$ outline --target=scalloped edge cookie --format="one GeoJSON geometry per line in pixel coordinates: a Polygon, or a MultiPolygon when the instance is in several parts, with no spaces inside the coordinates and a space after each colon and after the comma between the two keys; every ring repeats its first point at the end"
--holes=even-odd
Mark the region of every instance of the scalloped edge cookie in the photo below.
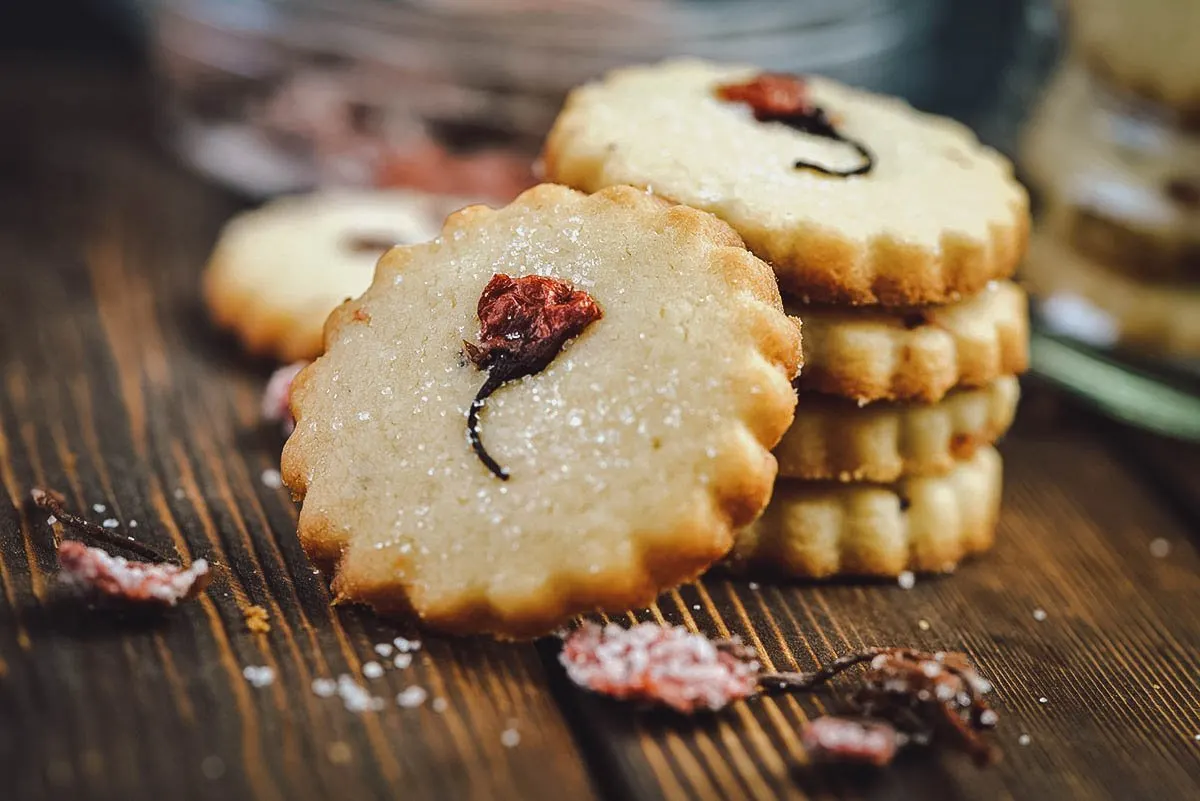
{"type": "Polygon", "coordinates": [[[896,576],[903,572],[951,572],[964,558],[988,550],[993,544],[1002,496],[1002,461],[995,448],[983,447],[944,476],[909,478],[893,484],[841,484],[821,482],[779,481],[773,499],[762,518],[741,532],[727,563],[735,569],[759,568],[791,577],[819,579],[846,576],[896,576]]]}
{"type": "Polygon", "coordinates": [[[310,559],[332,570],[335,598],[368,604],[384,614],[415,614],[431,629],[517,638],[544,634],[576,614],[598,609],[616,612],[651,602],[660,591],[696,577],[729,550],[737,530],[758,516],[771,494],[777,466],[770,452],[792,420],[800,352],[799,322],[786,315],[772,274],[717,217],[620,186],[590,196],[559,186],[541,184],[501,209],[471,206],[448,217],[440,237],[425,245],[394,248],[381,259],[371,288],[333,313],[325,325],[326,353],[298,376],[291,391],[296,428],[283,449],[283,479],[302,501],[298,535],[310,559]],[[591,293],[604,314],[542,371],[522,379],[488,400],[483,438],[511,469],[509,480],[500,481],[472,454],[465,435],[465,411],[483,375],[454,355],[477,329],[476,304],[494,269],[560,277],[591,293]],[[618,351],[629,351],[638,368],[619,369],[618,351]],[[679,393],[673,396],[669,377],[682,366],[679,393]],[[603,392],[604,381],[619,382],[611,393],[603,392]]]}
{"type": "Polygon", "coordinates": [[[1027,196],[1004,157],[981,144],[964,125],[914,110],[902,101],[853,89],[816,76],[803,78],[814,102],[826,110],[846,135],[863,142],[875,155],[876,167],[870,174],[840,179],[792,167],[796,159],[841,165],[846,148],[772,123],[757,123],[746,106],[717,99],[714,91],[723,84],[744,81],[762,72],[758,69],[684,59],[620,69],[572,91],[544,146],[543,159],[548,178],[591,192],[610,185],[631,184],[722,217],[737,230],[752,251],[773,265],[783,290],[807,301],[849,304],[915,305],[953,301],[981,290],[989,281],[1010,276],[1023,256],[1029,225],[1027,196]]]}
{"type": "Polygon", "coordinates": [[[787,304],[790,312],[800,317],[805,325],[805,366],[798,383],[802,391],[826,393],[852,399],[862,404],[880,400],[937,402],[952,388],[984,386],[1002,376],[1019,374],[1027,369],[1029,335],[1028,300],[1024,291],[1010,280],[991,284],[980,293],[954,304],[907,309],[847,308],[787,304]]]}
{"type": "Polygon", "coordinates": [[[1102,348],[1117,345],[1145,351],[1153,356],[1200,359],[1200,287],[1147,284],[1113,271],[1078,254],[1062,243],[1039,232],[1031,240],[1030,256],[1023,268],[1024,277],[1048,327],[1102,348]]]}
{"type": "Polygon", "coordinates": [[[1017,378],[1005,376],[982,388],[956,390],[935,404],[875,404],[862,408],[842,399],[801,394],[793,424],[774,451],[782,478],[811,480],[864,481],[886,483],[910,476],[939,475],[951,470],[958,461],[971,458],[980,447],[990,445],[1004,435],[1012,424],[1021,392],[1017,378]]]}
{"type": "Polygon", "coordinates": [[[356,251],[349,242],[356,235],[366,239],[413,244],[431,239],[437,234],[446,215],[464,203],[454,199],[405,190],[360,190],[334,189],[302,195],[285,196],[231,218],[223,228],[203,275],[203,294],[210,316],[217,325],[232,332],[248,352],[288,363],[313,358],[321,354],[324,320],[346,298],[357,296],[369,286],[376,263],[387,247],[356,251]]]}
{"type": "Polygon", "coordinates": [[[1200,6],[1190,0],[1068,0],[1067,27],[1071,46],[1094,71],[1115,88],[1165,107],[1178,115],[1181,123],[1193,129],[1200,127],[1200,6]]]}

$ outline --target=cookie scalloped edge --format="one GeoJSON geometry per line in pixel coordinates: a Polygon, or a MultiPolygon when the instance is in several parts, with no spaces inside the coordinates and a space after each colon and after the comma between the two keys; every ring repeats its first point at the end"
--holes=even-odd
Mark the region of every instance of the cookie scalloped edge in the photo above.
{"type": "MultiPolygon", "coordinates": [[[[792,383],[801,361],[799,321],[786,315],[771,269],[747,251],[733,229],[706,212],[672,204],[631,187],[614,187],[588,196],[566,187],[542,184],[523,193],[509,205],[577,202],[584,208],[620,207],[646,216],[646,225],[684,240],[706,241],[711,263],[730,286],[729,301],[737,303],[745,322],[738,327],[752,347],[738,380],[758,391],[746,391],[742,407],[730,413],[737,421],[717,459],[722,468],[705,489],[697,486],[695,508],[666,526],[653,521],[631,522],[629,538],[635,546],[628,562],[594,573],[587,566],[563,567],[561,573],[547,576],[538,586],[543,592],[518,604],[498,605],[492,586],[433,607],[426,607],[407,585],[357,573],[349,561],[350,542],[330,514],[309,503],[301,507],[298,535],[311,560],[331,574],[336,601],[364,602],[383,614],[418,615],[431,628],[461,634],[488,632],[503,638],[522,639],[544,634],[577,614],[599,610],[617,612],[648,604],[663,590],[693,579],[728,552],[737,530],[754,520],[769,500],[778,466],[770,452],[791,423],[795,405],[792,383]]],[[[344,303],[327,320],[325,330],[326,354],[303,371],[293,384],[292,407],[298,431],[286,442],[282,462],[284,480],[298,502],[311,492],[308,468],[317,460],[306,452],[304,436],[307,398],[325,363],[336,357],[341,328],[358,323],[357,311],[378,291],[384,291],[420,250],[436,246],[427,244],[393,249],[380,261],[372,287],[360,298],[344,303]]],[[[442,236],[451,240],[455,230],[502,211],[471,205],[447,218],[442,236]]]]}
{"type": "Polygon", "coordinates": [[[813,481],[830,480],[845,482],[859,481],[889,483],[904,477],[945,474],[961,461],[973,457],[980,447],[991,445],[1006,433],[1014,420],[1020,395],[1019,380],[1004,375],[985,387],[954,391],[936,404],[874,404],[861,408],[843,399],[801,394],[795,421],[774,451],[781,477],[813,481]]]}
{"type": "MultiPolygon", "coordinates": [[[[881,100],[925,119],[927,123],[958,132],[970,141],[978,157],[999,165],[1015,197],[1009,204],[1010,220],[988,222],[988,235],[982,242],[949,230],[942,234],[934,250],[909,243],[890,233],[878,233],[861,243],[851,242],[831,227],[808,223],[805,231],[779,231],[742,224],[737,228],[751,250],[774,267],[782,291],[806,302],[854,305],[907,306],[953,302],[982,290],[990,281],[1011,277],[1023,259],[1031,225],[1028,192],[1015,178],[1011,163],[994,149],[982,144],[969,128],[953,120],[917,111],[899,98],[879,96],[881,100]]],[[[601,179],[604,156],[563,158],[574,127],[581,124],[572,115],[584,101],[582,91],[594,84],[586,84],[570,93],[544,144],[540,160],[547,178],[587,191],[597,191],[610,183],[601,179]]],[[[633,176],[622,176],[626,182],[683,203],[652,181],[630,180],[633,176]]],[[[600,83],[647,67],[641,65],[614,70],[596,82],[600,83]]],[[[692,59],[682,59],[669,63],[688,63],[692,59]]]]}
{"type": "Polygon", "coordinates": [[[793,305],[788,309],[802,318],[806,327],[806,366],[797,383],[802,391],[837,395],[864,404],[876,401],[908,401],[937,402],[954,388],[984,386],[1000,377],[1024,373],[1029,363],[1028,297],[1014,282],[1004,281],[985,288],[984,293],[994,293],[990,299],[979,296],[961,301],[962,307],[930,307],[914,309],[845,309],[793,305]],[[995,305],[971,316],[965,325],[957,324],[953,315],[974,311],[969,305],[988,302],[995,305]],[[909,325],[913,315],[920,324],[909,325]]]}

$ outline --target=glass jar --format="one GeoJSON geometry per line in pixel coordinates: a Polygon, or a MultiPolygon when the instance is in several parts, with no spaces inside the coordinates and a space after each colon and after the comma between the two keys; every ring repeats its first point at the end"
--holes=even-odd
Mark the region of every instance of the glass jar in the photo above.
{"type": "Polygon", "coordinates": [[[845,81],[922,101],[935,85],[935,48],[930,46],[948,0],[297,0],[157,0],[149,2],[155,58],[164,87],[173,141],[186,160],[209,175],[255,197],[331,184],[407,186],[503,201],[534,180],[530,167],[568,89],[616,66],[685,54],[725,61],[747,61],[775,71],[820,72],[845,81]]]}

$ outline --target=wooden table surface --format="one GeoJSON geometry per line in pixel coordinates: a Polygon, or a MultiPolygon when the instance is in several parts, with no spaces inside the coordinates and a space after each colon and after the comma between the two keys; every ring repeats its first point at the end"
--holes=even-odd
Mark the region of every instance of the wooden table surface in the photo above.
{"type": "Polygon", "coordinates": [[[796,734],[803,722],[835,706],[840,690],[751,700],[716,715],[685,720],[588,697],[564,681],[552,639],[526,645],[428,636],[354,608],[335,608],[294,538],[296,506],[259,476],[277,463],[282,439],[258,422],[258,397],[271,365],[247,360],[208,324],[198,303],[198,275],[220,224],[243,203],[185,171],[151,142],[146,98],[119,83],[59,80],[32,90],[0,91],[0,451],[0,799],[307,799],[996,798],[1194,798],[1200,781],[1200,451],[1127,431],[1082,414],[1029,381],[1021,422],[1005,442],[1006,502],[995,551],[946,578],[923,580],[907,591],[894,584],[784,584],[711,577],[663,596],[656,606],[629,617],[687,624],[710,634],[741,634],[775,670],[807,669],[849,651],[874,644],[965,650],[996,686],[1002,764],[980,771],[957,753],[913,754],[887,770],[834,770],[807,765],[796,734]],[[75,509],[132,523],[138,536],[162,548],[216,563],[215,582],[201,600],[152,619],[89,608],[57,587],[52,531],[26,500],[37,485],[59,488],[75,509]],[[363,683],[387,699],[409,686],[425,687],[431,700],[418,708],[355,713],[311,690],[314,678],[360,675],[376,644],[398,636],[423,640],[412,666],[363,683]],[[265,606],[273,628],[265,635],[248,632],[241,608],[265,606]],[[259,689],[243,678],[243,667],[266,665],[278,672],[275,682],[259,689]]]}

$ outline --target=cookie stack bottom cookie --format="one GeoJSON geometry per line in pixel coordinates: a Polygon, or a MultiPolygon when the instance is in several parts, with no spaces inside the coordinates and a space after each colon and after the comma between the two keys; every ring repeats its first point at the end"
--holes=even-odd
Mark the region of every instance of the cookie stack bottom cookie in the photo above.
{"type": "Polygon", "coordinates": [[[902,309],[793,306],[790,310],[804,321],[807,364],[801,379],[795,421],[774,452],[780,467],[773,499],[763,517],[741,532],[728,562],[732,567],[763,568],[795,577],[894,576],[906,571],[941,572],[952,570],[962,559],[990,548],[1000,507],[1002,463],[993,445],[1012,425],[1020,393],[1017,375],[1025,369],[1028,357],[1027,300],[1022,289],[1009,282],[997,282],[975,297],[944,306],[902,309]]]}

